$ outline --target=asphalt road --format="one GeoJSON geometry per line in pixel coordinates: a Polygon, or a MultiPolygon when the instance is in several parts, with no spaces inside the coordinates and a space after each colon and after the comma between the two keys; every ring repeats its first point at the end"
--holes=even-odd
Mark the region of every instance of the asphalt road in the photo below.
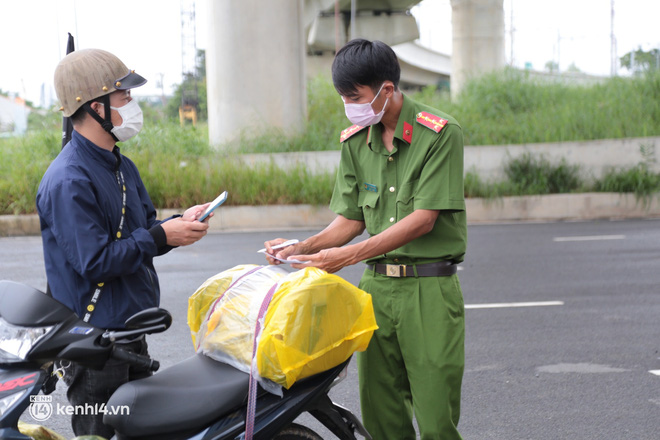
{"type": "MultiPolygon", "coordinates": [[[[467,310],[466,368],[460,429],[465,439],[604,440],[622,439],[655,440],[660,436],[660,220],[638,220],[634,221],[493,225],[469,226],[469,253],[460,273],[467,310]]],[[[163,294],[162,305],[173,313],[176,321],[167,333],[150,338],[151,353],[166,367],[194,353],[186,322],[187,297],[207,278],[236,264],[263,263],[257,251],[265,240],[273,237],[305,238],[311,231],[288,232],[215,234],[190,247],[178,249],[156,260],[163,294]]],[[[40,237],[0,238],[0,279],[10,279],[44,289],[45,284],[40,237]]],[[[356,371],[352,363],[348,378],[331,392],[334,400],[359,414],[356,371]]],[[[338,274],[357,284],[363,268],[357,266],[344,269],[338,274]]],[[[54,417],[48,425],[70,435],[65,416],[54,417]]],[[[309,416],[300,420],[323,432],[309,416]]],[[[64,400],[61,386],[55,395],[64,400]]]]}

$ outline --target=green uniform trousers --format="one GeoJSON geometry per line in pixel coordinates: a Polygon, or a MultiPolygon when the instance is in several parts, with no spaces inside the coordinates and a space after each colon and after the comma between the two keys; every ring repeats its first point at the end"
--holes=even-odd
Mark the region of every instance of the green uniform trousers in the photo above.
{"type": "Polygon", "coordinates": [[[375,440],[415,440],[416,436],[412,419],[414,411],[422,440],[449,440],[462,439],[457,429],[460,413],[461,388],[464,366],[464,343],[465,329],[463,296],[457,275],[445,277],[425,277],[391,278],[367,268],[358,287],[372,295],[378,329],[374,334],[366,351],[357,354],[362,415],[365,426],[375,440]]]}

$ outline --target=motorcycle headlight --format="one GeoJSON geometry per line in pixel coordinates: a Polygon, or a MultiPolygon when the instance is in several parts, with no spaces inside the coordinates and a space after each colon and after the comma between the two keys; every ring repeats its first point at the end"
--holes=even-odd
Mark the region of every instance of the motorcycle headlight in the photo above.
{"type": "Polygon", "coordinates": [[[0,316],[0,360],[6,362],[14,362],[26,360],[26,355],[35,344],[49,332],[53,329],[53,326],[39,327],[30,327],[16,326],[9,323],[0,316]]]}

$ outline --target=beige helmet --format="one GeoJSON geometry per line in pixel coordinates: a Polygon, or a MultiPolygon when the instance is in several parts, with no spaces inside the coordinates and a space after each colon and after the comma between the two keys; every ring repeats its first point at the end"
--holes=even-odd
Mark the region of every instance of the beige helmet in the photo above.
{"type": "Polygon", "coordinates": [[[146,83],[146,79],[127,68],[125,64],[114,55],[106,51],[98,49],[85,49],[72,52],[62,59],[56,68],[54,75],[55,90],[62,106],[60,109],[65,117],[73,115],[82,105],[91,100],[111,93],[117,90],[125,90],[141,86],[146,83]]]}

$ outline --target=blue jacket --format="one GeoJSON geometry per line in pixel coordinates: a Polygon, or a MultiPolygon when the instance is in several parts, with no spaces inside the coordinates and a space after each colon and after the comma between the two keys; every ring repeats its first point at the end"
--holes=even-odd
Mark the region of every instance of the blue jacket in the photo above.
{"type": "Polygon", "coordinates": [[[120,154],[117,146],[114,152],[101,149],[74,130],[72,138],[49,167],[40,184],[36,200],[40,221],[47,278],[53,297],[83,317],[97,283],[105,283],[89,323],[101,328],[123,328],[125,320],[138,311],[159,305],[160,297],[159,283],[153,264],[153,257],[168,251],[165,234],[156,217],[156,212],[134,163],[120,154]],[[121,218],[122,192],[117,182],[115,171],[118,165],[125,179],[126,191],[126,213],[121,240],[115,240],[121,218]]]}

